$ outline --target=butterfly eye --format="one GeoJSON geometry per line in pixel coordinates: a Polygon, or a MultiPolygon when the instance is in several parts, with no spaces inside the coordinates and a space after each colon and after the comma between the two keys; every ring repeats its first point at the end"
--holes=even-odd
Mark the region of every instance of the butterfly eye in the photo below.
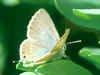
{"type": "Polygon", "coordinates": [[[23,56],[23,58],[26,58],[26,56],[23,56]]]}

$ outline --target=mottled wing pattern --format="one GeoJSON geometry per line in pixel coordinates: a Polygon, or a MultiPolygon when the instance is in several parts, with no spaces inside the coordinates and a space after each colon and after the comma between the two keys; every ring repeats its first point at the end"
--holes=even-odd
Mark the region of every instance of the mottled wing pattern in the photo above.
{"type": "Polygon", "coordinates": [[[47,12],[43,9],[39,9],[32,18],[30,22],[29,23],[27,31],[27,39],[22,42],[20,46],[20,59],[24,62],[28,61],[31,62],[29,61],[34,62],[38,61],[42,58],[43,58],[49,54],[50,54],[50,53],[55,45],[56,45],[57,41],[59,40],[59,36],[54,24],[51,19],[47,12]]]}
{"type": "Polygon", "coordinates": [[[24,40],[20,46],[20,56],[21,56],[20,58],[23,62],[27,62],[25,61],[30,62],[35,62],[39,60],[45,56],[49,54],[47,53],[50,53],[50,50],[47,49],[45,45],[44,45],[39,42],[34,42],[29,39],[25,39],[27,40],[24,40]]]}
{"type": "Polygon", "coordinates": [[[46,45],[49,49],[53,47],[59,39],[59,36],[54,24],[52,20],[46,11],[47,10],[41,9],[34,14],[36,15],[34,15],[29,23],[28,27],[27,36],[29,39],[34,40],[40,41],[42,44],[46,45]]]}

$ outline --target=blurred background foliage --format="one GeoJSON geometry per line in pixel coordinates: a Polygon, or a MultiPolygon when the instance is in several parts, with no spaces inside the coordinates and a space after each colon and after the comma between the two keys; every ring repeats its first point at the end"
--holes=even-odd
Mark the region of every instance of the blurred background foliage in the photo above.
{"type": "MultiPolygon", "coordinates": [[[[92,26],[92,30],[91,27],[90,22],[93,22],[93,20],[92,20],[88,22],[87,23],[86,19],[84,23],[83,22],[80,18],[80,21],[79,18],[74,20],[76,21],[71,20],[75,18],[71,17],[70,18],[66,16],[68,13],[68,16],[70,12],[66,13],[67,11],[71,11],[69,10],[73,8],[71,8],[64,9],[66,5],[67,4],[64,4],[64,7],[60,6],[61,5],[65,2],[67,1],[71,4],[72,1],[72,5],[74,3],[78,4],[75,2],[83,3],[78,0],[76,2],[72,0],[71,1],[71,3],[69,0],[54,0],[54,3],[53,0],[17,0],[0,0],[0,72],[4,74],[2,75],[19,75],[20,71],[16,70],[16,63],[14,63],[12,62],[15,61],[17,62],[19,59],[19,46],[23,39],[24,40],[26,37],[26,33],[27,25],[32,15],[40,8],[44,8],[48,11],[54,22],[60,35],[63,35],[64,31],[65,31],[66,27],[70,27],[71,28],[71,32],[69,37],[67,41],[83,40],[82,41],[82,43],[72,44],[67,45],[67,49],[66,53],[74,63],[78,64],[85,68],[86,68],[95,75],[96,75],[100,74],[100,70],[99,68],[95,66],[96,62],[94,65],[95,59],[90,60],[88,61],[87,57],[84,57],[84,51],[83,54],[81,54],[82,52],[79,53],[79,51],[85,47],[89,46],[93,47],[98,48],[100,49],[100,44],[99,46],[98,42],[100,39],[100,30],[97,30],[98,26],[94,28],[92,26]],[[86,23],[88,24],[89,22],[89,27],[85,27],[84,29],[84,24],[86,24],[86,23]],[[57,5],[57,1],[61,3],[60,5],[57,5]],[[62,9],[64,10],[59,10],[62,9]],[[81,24],[80,22],[81,20],[81,24]],[[63,2],[60,2],[61,1],[63,2]],[[78,24],[80,25],[77,25],[78,24]]],[[[88,5],[86,6],[89,6],[89,2],[87,3],[88,5]]],[[[99,25],[99,24],[97,21],[96,23],[99,25]]],[[[75,4],[73,6],[74,8],[75,4]]],[[[99,8],[99,7],[100,6],[96,7],[99,8]]],[[[91,50],[90,47],[89,50],[91,50]]],[[[92,0],[90,3],[91,4],[92,0]]],[[[85,3],[84,1],[83,4],[85,3]]],[[[100,61],[99,59],[97,60],[100,61]]],[[[100,64],[99,62],[97,63],[100,64]]],[[[94,0],[96,1],[98,0],[94,0]]],[[[99,55],[98,57],[100,57],[99,55]]],[[[81,6],[80,7],[81,9],[81,6]]]]}

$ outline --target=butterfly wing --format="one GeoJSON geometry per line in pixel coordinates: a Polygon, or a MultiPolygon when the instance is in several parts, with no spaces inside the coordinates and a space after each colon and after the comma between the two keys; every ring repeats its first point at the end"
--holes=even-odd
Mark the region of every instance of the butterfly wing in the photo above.
{"type": "Polygon", "coordinates": [[[29,39],[25,39],[27,40],[24,40],[20,46],[20,58],[24,63],[29,62],[36,62],[45,56],[49,54],[47,53],[51,53],[50,52],[44,45],[39,42],[34,42],[29,39]]]}
{"type": "Polygon", "coordinates": [[[21,45],[20,46],[20,59],[23,61],[31,61],[35,62],[44,57],[48,55],[56,44],[59,39],[59,36],[55,27],[55,26],[47,12],[43,9],[41,9],[34,14],[36,15],[34,15],[29,23],[27,31],[27,39],[23,41],[21,45]]]}
{"type": "Polygon", "coordinates": [[[41,9],[39,9],[32,18],[30,22],[29,22],[27,34],[27,37],[32,40],[36,40],[41,42],[41,43],[45,45],[50,49],[54,46],[59,39],[59,36],[54,24],[52,20],[46,11],[47,10],[41,9]]]}
{"type": "Polygon", "coordinates": [[[52,58],[54,59],[58,59],[64,57],[65,55],[65,48],[64,50],[65,43],[67,39],[70,32],[70,31],[69,27],[68,30],[67,28],[64,34],[60,39],[61,40],[57,41],[57,43],[49,54],[43,58],[40,59],[39,62],[44,61],[42,60],[47,60],[52,58]],[[53,58],[53,57],[54,57],[55,58],[53,58]]]}

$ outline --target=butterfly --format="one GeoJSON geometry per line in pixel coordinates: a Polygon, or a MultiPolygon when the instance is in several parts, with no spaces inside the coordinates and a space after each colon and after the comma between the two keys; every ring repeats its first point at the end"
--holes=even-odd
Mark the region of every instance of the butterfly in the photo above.
{"type": "Polygon", "coordinates": [[[25,65],[28,62],[32,63],[32,65],[44,63],[48,62],[49,60],[53,60],[62,58],[65,54],[64,55],[65,51],[65,47],[64,49],[66,40],[67,39],[70,32],[70,29],[66,29],[65,33],[64,34],[60,39],[60,37],[52,20],[48,13],[45,9],[42,8],[38,10],[32,17],[32,18],[29,23],[27,29],[27,39],[26,39],[21,43],[20,48],[20,59],[25,65]]]}

